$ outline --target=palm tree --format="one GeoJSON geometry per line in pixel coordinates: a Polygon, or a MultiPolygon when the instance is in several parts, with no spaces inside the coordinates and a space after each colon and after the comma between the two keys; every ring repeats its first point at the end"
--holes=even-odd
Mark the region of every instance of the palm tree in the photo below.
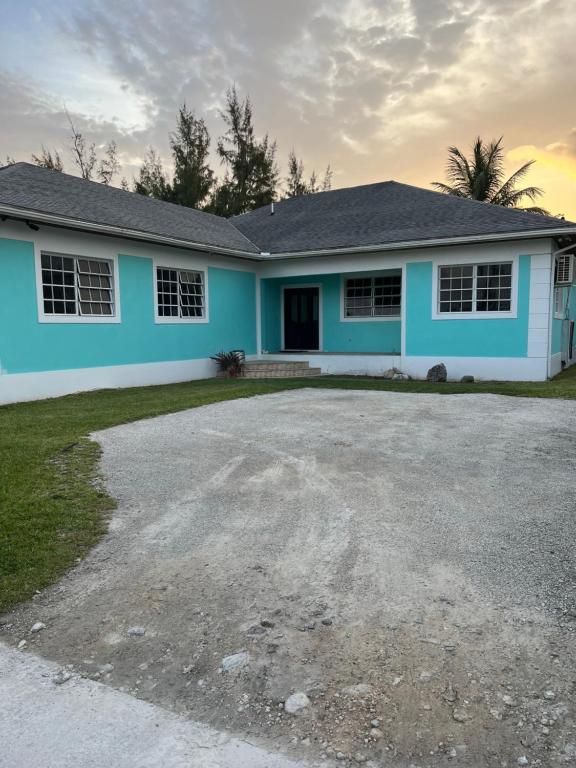
{"type": "Polygon", "coordinates": [[[437,190],[446,194],[487,202],[505,207],[514,207],[534,213],[549,215],[546,210],[538,206],[523,207],[519,204],[526,198],[533,202],[543,194],[543,190],[533,186],[517,189],[516,185],[527,173],[535,161],[531,160],[523,165],[506,180],[504,172],[504,153],[501,145],[502,137],[486,146],[479,136],[473,146],[472,155],[469,160],[456,146],[449,147],[446,173],[449,183],[433,182],[432,184],[437,190]]]}

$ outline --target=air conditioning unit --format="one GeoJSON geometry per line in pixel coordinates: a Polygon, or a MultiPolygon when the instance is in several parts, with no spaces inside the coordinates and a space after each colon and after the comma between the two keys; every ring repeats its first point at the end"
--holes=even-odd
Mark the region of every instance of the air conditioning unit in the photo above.
{"type": "Polygon", "coordinates": [[[566,253],[558,255],[556,259],[555,270],[555,285],[570,285],[573,283],[574,275],[574,255],[566,253]]]}

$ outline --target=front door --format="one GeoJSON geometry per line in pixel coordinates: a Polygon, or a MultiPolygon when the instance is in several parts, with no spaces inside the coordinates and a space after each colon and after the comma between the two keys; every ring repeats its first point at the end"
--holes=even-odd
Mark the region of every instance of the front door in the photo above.
{"type": "Polygon", "coordinates": [[[303,351],[319,350],[319,287],[295,287],[293,288],[284,288],[284,350],[303,351]]]}

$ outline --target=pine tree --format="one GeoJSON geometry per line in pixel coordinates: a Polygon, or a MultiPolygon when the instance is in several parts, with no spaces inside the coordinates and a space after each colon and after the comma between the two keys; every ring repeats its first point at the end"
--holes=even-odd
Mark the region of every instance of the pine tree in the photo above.
{"type": "Polygon", "coordinates": [[[173,192],[171,184],[167,180],[160,157],[152,147],[149,147],[140,170],[138,179],[134,179],[134,191],[142,195],[165,201],[173,201],[173,192]]]}
{"type": "Polygon", "coordinates": [[[232,88],[227,93],[226,107],[221,116],[227,127],[225,134],[218,141],[217,152],[226,169],[225,177],[216,189],[208,208],[219,215],[233,216],[273,202],[276,198],[276,187],[278,179],[278,171],[275,160],[276,152],[276,144],[270,140],[267,134],[259,141],[254,135],[252,107],[249,99],[240,102],[236,89],[232,88]]]}
{"type": "Polygon", "coordinates": [[[285,197],[289,198],[307,194],[313,194],[320,191],[327,191],[331,189],[331,185],[332,173],[330,165],[327,166],[322,183],[319,182],[316,172],[313,171],[307,183],[304,177],[304,169],[303,162],[297,158],[293,148],[289,155],[288,164],[288,175],[286,179],[286,192],[285,197]]]}
{"type": "Polygon", "coordinates": [[[32,162],[38,166],[61,172],[64,170],[63,162],[57,150],[53,153],[42,145],[41,153],[39,155],[33,154],[31,156],[32,162]]]}
{"type": "Polygon", "coordinates": [[[174,161],[173,202],[186,206],[196,208],[200,207],[209,195],[214,184],[214,175],[208,163],[210,139],[204,120],[200,118],[196,118],[193,112],[184,104],[179,111],[177,129],[170,137],[170,142],[174,161]]]}

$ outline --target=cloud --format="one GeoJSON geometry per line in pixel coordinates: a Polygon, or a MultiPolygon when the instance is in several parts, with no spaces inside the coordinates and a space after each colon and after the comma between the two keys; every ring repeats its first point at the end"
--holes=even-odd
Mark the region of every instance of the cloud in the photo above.
{"type": "Polygon", "coordinates": [[[293,146],[311,171],[332,162],[338,183],[349,184],[393,177],[424,185],[441,176],[448,144],[468,146],[478,133],[489,139],[504,134],[506,144],[515,148],[533,145],[551,161],[566,162],[575,154],[568,127],[576,124],[576,107],[567,96],[576,84],[576,52],[572,38],[572,0],[292,0],[287,4],[262,0],[165,0],[139,0],[138,4],[101,0],[80,4],[62,0],[37,25],[8,24],[7,45],[0,45],[1,87],[13,93],[2,105],[5,152],[25,155],[56,139],[64,99],[97,137],[117,138],[128,165],[152,143],[166,156],[177,108],[183,101],[206,117],[213,138],[223,129],[219,115],[227,88],[234,83],[253,100],[257,130],[277,139],[282,161],[293,146]],[[568,125],[562,138],[558,125],[568,125]]]}

